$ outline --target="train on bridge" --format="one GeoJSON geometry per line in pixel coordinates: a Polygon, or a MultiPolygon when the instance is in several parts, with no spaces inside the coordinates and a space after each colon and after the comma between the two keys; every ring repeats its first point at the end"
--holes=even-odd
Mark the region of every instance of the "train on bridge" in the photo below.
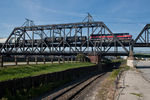
{"type": "MultiPolygon", "coordinates": [[[[31,40],[33,39],[27,40],[18,40],[14,38],[10,39],[9,43],[18,43],[16,42],[21,43],[25,43],[29,44],[27,43],[33,43],[31,42],[35,43],[39,43],[44,41],[46,43],[53,43],[51,42],[55,43],[59,43],[65,39],[65,41],[69,43],[78,42],[84,42],[88,39],[87,38],[86,36],[70,36],[65,38],[63,37],[46,37],[43,39],[37,39],[31,40]]],[[[128,33],[114,33],[114,36],[111,34],[91,34],[89,38],[92,42],[93,41],[105,40],[106,43],[107,40],[111,40],[115,38],[113,37],[115,36],[118,37],[119,40],[123,42],[130,42],[132,39],[132,35],[131,35],[128,33]]],[[[1,41],[0,42],[4,43],[4,39],[1,41]]]]}
{"type": "Polygon", "coordinates": [[[95,41],[96,40],[102,40],[100,39],[107,40],[111,40],[115,38],[113,37],[115,36],[118,37],[119,40],[123,42],[130,42],[132,39],[132,35],[131,35],[128,33],[115,33],[114,32],[114,36],[112,34],[92,34],[90,37],[90,39],[95,41]]]}

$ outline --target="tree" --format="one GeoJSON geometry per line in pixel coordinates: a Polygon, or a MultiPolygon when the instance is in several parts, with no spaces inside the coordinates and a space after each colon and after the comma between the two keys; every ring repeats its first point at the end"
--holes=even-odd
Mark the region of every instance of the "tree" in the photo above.
{"type": "Polygon", "coordinates": [[[77,58],[77,61],[84,62],[86,58],[86,57],[83,53],[79,53],[76,58],[77,58]]]}

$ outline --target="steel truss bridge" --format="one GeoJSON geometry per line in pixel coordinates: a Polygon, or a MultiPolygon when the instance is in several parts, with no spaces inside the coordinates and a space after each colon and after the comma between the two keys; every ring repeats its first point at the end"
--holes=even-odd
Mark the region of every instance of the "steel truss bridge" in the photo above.
{"type": "Polygon", "coordinates": [[[149,30],[150,28],[150,24],[147,24],[140,33],[135,40],[129,41],[122,41],[115,37],[112,31],[102,22],[97,21],[93,21],[91,15],[88,15],[88,21],[81,22],[77,23],[57,24],[47,25],[34,25],[31,20],[25,23],[28,24],[20,27],[15,27],[4,44],[0,44],[0,55],[8,56],[13,55],[33,55],[62,56],[67,56],[76,55],[80,53],[86,54],[87,55],[94,52],[97,53],[101,54],[103,56],[125,56],[129,55],[129,51],[133,51],[134,46],[135,47],[150,47],[150,34],[149,30]],[[110,34],[114,36],[114,39],[102,38],[96,41],[92,41],[90,38],[91,33],[92,34],[110,34]]]}

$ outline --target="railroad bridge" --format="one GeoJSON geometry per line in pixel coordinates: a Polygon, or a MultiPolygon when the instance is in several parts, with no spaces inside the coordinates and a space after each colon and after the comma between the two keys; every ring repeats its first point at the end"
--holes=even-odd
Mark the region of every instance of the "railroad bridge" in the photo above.
{"type": "Polygon", "coordinates": [[[35,25],[34,26],[33,21],[29,20],[26,21],[23,26],[14,28],[13,30],[7,39],[5,43],[1,44],[0,45],[0,53],[1,57],[6,56],[14,56],[23,55],[28,56],[35,55],[41,55],[54,57],[55,56],[59,57],[70,56],[76,55],[80,53],[87,55],[92,53],[99,54],[102,56],[127,56],[132,54],[134,50],[135,47],[150,47],[150,41],[149,34],[150,24],[147,24],[140,33],[135,40],[127,41],[119,40],[118,37],[114,36],[113,32],[101,21],[94,21],[91,15],[89,13],[88,15],[84,20],[83,22],[75,23],[60,24],[44,25],[35,25]],[[97,41],[93,41],[89,38],[91,34],[100,34],[98,35],[106,34],[110,34],[115,38],[111,39],[107,38],[102,38],[97,41]]]}

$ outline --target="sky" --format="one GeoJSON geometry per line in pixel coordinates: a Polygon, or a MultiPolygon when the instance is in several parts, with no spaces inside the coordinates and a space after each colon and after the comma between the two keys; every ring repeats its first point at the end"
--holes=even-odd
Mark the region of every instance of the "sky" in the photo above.
{"type": "Polygon", "coordinates": [[[12,31],[14,27],[21,26],[24,22],[26,17],[27,18],[33,20],[36,25],[55,24],[65,23],[80,22],[87,16],[87,12],[89,12],[93,17],[95,21],[103,21],[108,27],[112,32],[128,32],[133,35],[134,39],[140,32],[147,23],[150,23],[150,9],[149,11],[150,0],[1,0],[0,5],[0,37],[8,37],[9,35],[12,31]]]}

